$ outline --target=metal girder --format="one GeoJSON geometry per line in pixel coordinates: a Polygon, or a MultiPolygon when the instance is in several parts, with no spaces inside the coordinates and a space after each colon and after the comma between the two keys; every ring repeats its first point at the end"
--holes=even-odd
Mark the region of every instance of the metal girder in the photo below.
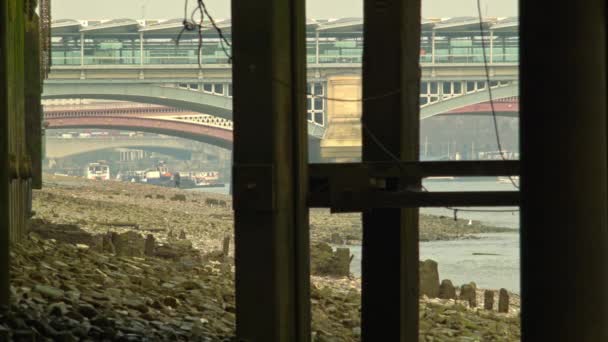
{"type": "Polygon", "coordinates": [[[234,170],[233,174],[235,218],[236,307],[237,341],[249,342],[310,341],[308,210],[306,206],[307,187],[307,148],[305,47],[305,9],[303,0],[270,0],[244,1],[232,0],[234,120],[234,170]]]}
{"type": "MultiPolygon", "coordinates": [[[[420,0],[364,0],[364,39],[362,83],[363,87],[362,121],[363,135],[362,159],[365,163],[391,160],[391,154],[404,161],[416,161],[419,155],[419,85],[420,75],[419,60],[421,23],[420,14],[420,0]]],[[[362,270],[362,341],[417,341],[418,334],[418,209],[367,209],[363,215],[362,270]]],[[[401,184],[389,182],[386,189],[397,189],[401,184]]],[[[415,184],[417,180],[402,178],[408,184],[415,184]]]]}

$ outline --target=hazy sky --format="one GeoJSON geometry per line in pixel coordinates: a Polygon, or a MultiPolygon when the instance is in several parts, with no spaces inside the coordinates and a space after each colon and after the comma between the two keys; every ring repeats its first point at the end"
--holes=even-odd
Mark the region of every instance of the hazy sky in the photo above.
{"type": "MultiPolygon", "coordinates": [[[[143,17],[158,19],[166,19],[182,17],[184,0],[52,0],[52,15],[54,19],[72,18],[77,19],[99,19],[128,18],[139,19],[143,17]]],[[[315,18],[362,17],[362,0],[307,0],[308,17],[315,18]]],[[[439,17],[472,16],[477,15],[476,0],[422,0],[422,17],[439,17]]],[[[484,16],[517,16],[517,0],[482,0],[484,16]]],[[[218,18],[224,18],[229,17],[230,7],[230,0],[207,0],[206,4],[212,15],[218,18]]],[[[254,0],[240,0],[244,1],[256,1],[254,0]]],[[[191,4],[196,0],[190,0],[191,4]]]]}

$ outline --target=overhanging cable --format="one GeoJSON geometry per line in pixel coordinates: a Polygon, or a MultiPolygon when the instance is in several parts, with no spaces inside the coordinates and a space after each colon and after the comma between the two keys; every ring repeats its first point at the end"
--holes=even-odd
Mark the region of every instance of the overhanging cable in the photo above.
{"type": "MultiPolygon", "coordinates": [[[[477,7],[479,24],[479,28],[481,37],[481,41],[485,75],[486,81],[486,85],[488,89],[489,100],[490,104],[497,147],[499,151],[500,156],[503,161],[506,161],[502,147],[498,125],[495,107],[492,90],[489,67],[487,58],[485,38],[485,30],[483,26],[483,21],[481,5],[481,0],[477,0],[477,7]]],[[[517,185],[512,177],[508,176],[510,181],[515,188],[519,189],[519,185],[517,185]]],[[[494,39],[491,36],[490,39],[494,39]]]]}
{"type": "MultiPolygon", "coordinates": [[[[199,34],[199,66],[202,52],[200,46],[202,38],[202,21],[205,14],[220,38],[220,44],[224,53],[228,58],[230,64],[232,60],[232,55],[227,51],[226,44],[229,48],[232,46],[228,39],[224,36],[223,31],[218,26],[213,18],[209,13],[203,0],[197,0],[197,8],[193,11],[190,22],[186,19],[188,0],[185,0],[185,15],[183,23],[184,27],[178,37],[177,42],[185,30],[191,31],[197,26],[194,22],[193,16],[196,11],[200,11],[201,20],[198,26],[199,34]]],[[[485,30],[483,26],[483,20],[481,8],[481,0],[477,0],[477,6],[483,56],[485,75],[493,121],[497,146],[502,160],[506,161],[501,142],[492,90],[489,68],[487,57],[485,39],[485,30]]],[[[360,102],[369,101],[386,98],[401,93],[401,88],[386,92],[386,93],[359,99],[345,99],[335,98],[318,95],[305,91],[306,96],[323,99],[327,101],[344,102],[360,102]]],[[[395,161],[399,169],[403,171],[401,160],[384,145],[362,121],[362,131],[388,156],[395,161]]],[[[491,210],[463,209],[448,207],[444,207],[449,210],[453,210],[455,214],[459,211],[468,212],[516,212],[520,210],[491,210]]],[[[287,87],[292,88],[293,86],[287,82],[277,79],[273,79],[273,81],[287,87]]],[[[519,187],[510,175],[509,179],[515,188],[519,189],[519,187]]],[[[421,185],[423,191],[428,191],[425,187],[421,185]]]]}

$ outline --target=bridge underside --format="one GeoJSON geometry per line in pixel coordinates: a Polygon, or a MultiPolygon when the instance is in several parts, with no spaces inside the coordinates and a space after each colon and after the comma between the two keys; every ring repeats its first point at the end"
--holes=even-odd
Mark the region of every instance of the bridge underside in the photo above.
{"type": "Polygon", "coordinates": [[[209,144],[227,149],[232,149],[232,131],[223,129],[183,122],[165,120],[122,117],[109,117],[84,117],[53,119],[46,119],[49,129],[72,128],[84,129],[89,128],[101,128],[145,132],[165,135],[189,139],[209,144]]]}
{"type": "MultiPolygon", "coordinates": [[[[459,96],[456,96],[421,107],[420,114],[420,119],[426,119],[436,115],[449,114],[475,114],[479,115],[492,113],[492,106],[489,101],[491,96],[487,88],[483,90],[459,96]]],[[[492,92],[493,107],[495,112],[507,116],[513,116],[508,113],[519,112],[519,87],[517,83],[513,83],[506,86],[493,87],[492,92]]]]}
{"type": "Polygon", "coordinates": [[[125,101],[155,104],[184,109],[228,119],[232,119],[232,99],[228,97],[197,92],[172,87],[168,87],[151,84],[129,84],[109,82],[101,83],[78,82],[70,83],[60,83],[46,82],[44,88],[43,99],[96,99],[125,101]]]}
{"type": "Polygon", "coordinates": [[[64,153],[59,152],[49,153],[45,154],[47,159],[56,159],[67,158],[76,159],[94,153],[114,152],[118,149],[141,150],[147,152],[156,153],[172,157],[178,160],[190,160],[192,157],[192,151],[187,149],[165,147],[161,146],[140,146],[136,144],[125,144],[124,146],[116,147],[109,147],[101,146],[95,149],[89,149],[76,152],[68,151],[64,153]]]}

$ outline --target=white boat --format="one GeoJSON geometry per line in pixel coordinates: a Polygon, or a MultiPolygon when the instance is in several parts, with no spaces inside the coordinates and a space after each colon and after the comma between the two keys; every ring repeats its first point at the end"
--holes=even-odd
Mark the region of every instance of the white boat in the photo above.
{"type": "Polygon", "coordinates": [[[86,178],[93,180],[110,180],[110,169],[108,165],[104,162],[98,162],[96,163],[89,163],[86,170],[86,178]]]}

